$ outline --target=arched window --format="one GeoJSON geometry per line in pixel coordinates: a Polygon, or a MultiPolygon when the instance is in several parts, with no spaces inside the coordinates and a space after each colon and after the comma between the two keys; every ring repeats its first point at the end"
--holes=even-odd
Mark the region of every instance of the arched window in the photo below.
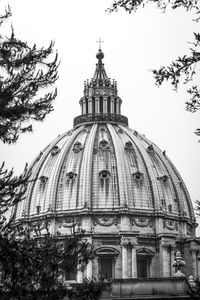
{"type": "Polygon", "coordinates": [[[85,112],[86,110],[86,114],[88,114],[88,100],[87,97],[85,101],[86,108],[85,112]]]}
{"type": "Polygon", "coordinates": [[[100,106],[99,104],[100,108],[100,112],[102,115],[103,111],[103,98],[104,97],[100,96],[100,106]]]}
{"type": "Polygon", "coordinates": [[[116,106],[117,106],[116,100],[115,98],[114,105],[114,114],[118,113],[117,112],[116,106]]]}
{"type": "Polygon", "coordinates": [[[111,110],[110,105],[111,107],[111,102],[110,97],[109,95],[107,102],[107,113],[110,114],[111,110]]]}
{"type": "Polygon", "coordinates": [[[92,114],[96,113],[95,112],[95,97],[92,97],[92,114]]]}

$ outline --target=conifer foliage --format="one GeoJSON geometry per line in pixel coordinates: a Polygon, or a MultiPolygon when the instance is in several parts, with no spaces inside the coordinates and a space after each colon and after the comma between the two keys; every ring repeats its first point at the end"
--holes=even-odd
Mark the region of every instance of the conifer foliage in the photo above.
{"type": "MultiPolygon", "coordinates": [[[[63,273],[75,271],[79,269],[84,270],[88,262],[93,256],[93,251],[82,230],[70,235],[62,236],[50,234],[48,221],[43,220],[43,228],[30,222],[16,224],[12,218],[7,221],[4,215],[11,206],[23,200],[30,175],[27,165],[22,175],[14,177],[13,170],[8,171],[3,163],[0,167],[0,300],[62,300],[66,296],[72,299],[80,299],[84,293],[84,299],[98,299],[103,287],[90,279],[74,290],[70,289],[63,280],[63,273]]],[[[10,37],[0,35],[0,142],[11,144],[17,142],[19,135],[32,130],[31,120],[40,121],[44,120],[45,116],[53,110],[52,103],[56,96],[56,89],[43,93],[45,89],[54,84],[58,77],[57,71],[58,65],[57,53],[52,60],[49,60],[53,52],[53,42],[48,47],[38,49],[36,45],[31,46],[15,37],[13,28],[10,37]]],[[[8,8],[4,15],[0,16],[0,29],[3,22],[11,16],[10,8],[8,8]]]]}
{"type": "MultiPolygon", "coordinates": [[[[5,143],[15,143],[19,137],[19,135],[28,131],[32,131],[32,124],[30,124],[30,120],[42,121],[48,113],[53,110],[52,102],[55,98],[57,93],[55,89],[44,94],[44,89],[54,84],[58,77],[57,71],[58,65],[57,53],[52,60],[50,57],[53,52],[53,42],[46,48],[40,48],[38,49],[36,45],[30,46],[27,43],[17,39],[12,28],[10,37],[1,35],[0,40],[0,123],[0,139],[5,143]]],[[[0,17],[1,21],[0,26],[5,19],[9,18],[11,13],[9,8],[4,15],[0,17]]]]}
{"type": "MultiPolygon", "coordinates": [[[[159,86],[165,81],[169,81],[176,92],[180,84],[185,84],[187,91],[189,95],[189,99],[186,103],[186,110],[193,113],[200,110],[200,87],[199,83],[200,63],[200,33],[194,33],[194,40],[191,44],[190,50],[190,54],[179,57],[175,60],[168,66],[162,66],[157,70],[152,70],[156,85],[159,86]]],[[[197,0],[168,0],[170,1],[160,0],[115,0],[111,6],[108,10],[110,12],[115,12],[119,10],[119,9],[123,9],[129,13],[136,12],[140,8],[144,7],[151,4],[162,10],[164,13],[168,8],[173,9],[183,8],[187,11],[192,11],[194,14],[194,18],[192,21],[198,22],[200,19],[200,2],[197,0]]],[[[200,136],[200,127],[194,132],[200,136]]]]}

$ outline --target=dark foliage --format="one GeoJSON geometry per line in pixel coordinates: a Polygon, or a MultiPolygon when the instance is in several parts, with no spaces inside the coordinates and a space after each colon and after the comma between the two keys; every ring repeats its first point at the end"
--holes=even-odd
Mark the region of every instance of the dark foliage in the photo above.
{"type": "MultiPolygon", "coordinates": [[[[173,88],[177,91],[180,84],[180,82],[184,84],[193,83],[195,78],[193,78],[199,76],[200,52],[200,33],[194,33],[195,39],[190,50],[190,55],[186,55],[182,57],[179,57],[168,66],[162,66],[157,70],[153,70],[153,74],[156,81],[156,85],[160,86],[164,81],[170,81],[173,88]]],[[[192,21],[199,21],[200,9],[200,2],[197,0],[171,0],[167,1],[163,0],[115,0],[111,7],[107,10],[110,12],[118,11],[121,8],[130,13],[137,11],[138,8],[146,6],[148,4],[154,4],[160,9],[164,11],[168,8],[175,9],[182,7],[187,11],[192,11],[196,14],[196,18],[192,21]]],[[[186,102],[186,110],[194,113],[195,112],[200,109],[200,90],[199,85],[192,85],[187,90],[190,96],[190,100],[186,102]]],[[[200,136],[200,129],[196,129],[195,133],[200,136]]]]}
{"type": "Polygon", "coordinates": [[[0,217],[1,215],[4,220],[3,214],[13,205],[17,203],[22,200],[24,195],[30,174],[27,169],[27,165],[25,168],[24,173],[19,176],[18,177],[13,175],[13,170],[9,171],[8,170],[4,168],[4,163],[3,163],[0,168],[0,217]]]}
{"type": "Polygon", "coordinates": [[[83,283],[84,284],[79,285],[77,284],[73,286],[71,290],[69,290],[68,295],[69,299],[74,300],[98,300],[102,293],[102,292],[107,290],[108,292],[110,289],[110,284],[102,281],[97,282],[95,279],[89,279],[91,280],[85,279],[83,283]]]}
{"type": "Polygon", "coordinates": [[[121,8],[130,13],[137,10],[140,7],[144,7],[148,4],[155,4],[158,8],[163,10],[164,12],[168,7],[172,9],[176,9],[182,7],[186,9],[187,11],[192,10],[196,10],[194,11],[198,12],[200,8],[198,0],[171,0],[167,1],[163,0],[115,0],[110,8],[107,9],[107,11],[112,12],[117,11],[121,8]]]}
{"type": "MultiPolygon", "coordinates": [[[[44,93],[43,89],[53,84],[58,78],[57,73],[58,63],[56,54],[53,60],[49,61],[49,58],[53,52],[53,43],[51,42],[48,48],[37,48],[36,45],[31,46],[15,37],[13,28],[10,37],[2,36],[0,38],[0,68],[1,72],[0,79],[0,139],[5,143],[12,143],[17,141],[19,135],[28,131],[32,131],[32,124],[29,124],[30,120],[42,121],[48,113],[53,111],[52,102],[55,98],[57,93],[56,90],[44,93]]],[[[1,22],[10,16],[10,10],[7,10],[5,15],[1,16],[1,22]]]]}
{"type": "MultiPolygon", "coordinates": [[[[64,295],[68,294],[69,290],[62,278],[63,272],[76,270],[78,266],[83,269],[92,257],[92,251],[91,247],[87,241],[83,239],[84,235],[82,231],[71,236],[66,236],[62,239],[52,235],[48,231],[42,235],[41,230],[30,228],[16,227],[15,230],[8,228],[4,234],[0,236],[0,264],[1,276],[0,295],[1,299],[8,297],[4,299],[13,298],[17,300],[48,299],[62,299],[64,295]]],[[[47,223],[46,230],[48,227],[47,223]]]]}

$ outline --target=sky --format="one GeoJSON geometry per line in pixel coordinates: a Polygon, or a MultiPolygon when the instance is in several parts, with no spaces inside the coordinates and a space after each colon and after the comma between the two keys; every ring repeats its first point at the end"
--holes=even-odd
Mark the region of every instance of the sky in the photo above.
{"type": "MultiPolygon", "coordinates": [[[[58,95],[54,103],[54,111],[42,122],[34,123],[34,132],[23,135],[15,145],[5,145],[0,142],[0,151],[1,161],[5,161],[7,169],[14,168],[15,174],[22,172],[26,162],[30,164],[40,151],[56,137],[73,127],[73,118],[80,114],[79,101],[83,94],[83,84],[86,79],[90,79],[94,75],[98,45],[97,41],[100,37],[103,41],[102,48],[105,55],[104,60],[106,72],[111,79],[117,80],[118,86],[118,94],[122,101],[122,114],[129,118],[129,127],[143,134],[164,150],[175,165],[186,183],[193,202],[200,197],[199,181],[200,177],[200,161],[198,137],[193,133],[200,125],[199,112],[193,114],[185,111],[185,102],[189,99],[185,86],[181,86],[178,92],[173,91],[170,84],[166,83],[158,88],[155,83],[151,70],[169,64],[179,56],[189,53],[190,44],[193,40],[193,32],[198,31],[199,24],[192,21],[194,15],[181,9],[163,13],[150,5],[132,14],[121,11],[111,14],[105,11],[113,1],[107,0],[79,0],[73,1],[61,0],[57,1],[49,0],[9,0],[13,15],[10,21],[1,28],[2,32],[9,36],[11,21],[15,31],[15,36],[31,45],[35,44],[39,47],[48,46],[51,40],[55,41],[55,49],[58,53],[60,62],[59,73],[59,78],[56,84],[58,91],[58,95]]],[[[8,1],[0,0],[0,12],[3,12],[8,1]]]]}

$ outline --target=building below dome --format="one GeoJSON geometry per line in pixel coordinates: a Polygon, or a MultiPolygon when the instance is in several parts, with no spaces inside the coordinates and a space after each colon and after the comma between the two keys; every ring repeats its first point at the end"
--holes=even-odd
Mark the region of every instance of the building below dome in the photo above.
{"type": "Polygon", "coordinates": [[[83,96],[80,100],[81,115],[74,119],[74,128],[59,136],[54,140],[36,157],[31,166],[32,178],[27,189],[25,200],[18,204],[13,213],[16,221],[21,223],[32,222],[42,225],[48,218],[51,232],[61,237],[81,228],[85,230],[85,236],[95,249],[95,259],[89,262],[85,271],[78,271],[74,277],[70,274],[66,275],[66,279],[72,279],[78,282],[82,282],[84,277],[91,277],[107,279],[158,278],[169,278],[177,275],[177,269],[172,264],[176,257],[175,255],[179,250],[186,264],[181,271],[187,276],[200,277],[200,240],[195,237],[196,222],[191,200],[183,180],[168,156],[144,136],[128,127],[128,119],[121,114],[121,108],[122,100],[118,97],[117,82],[108,78],[102,60],[105,56],[100,49],[97,55],[98,60],[93,78],[85,83],[83,96]]]}

